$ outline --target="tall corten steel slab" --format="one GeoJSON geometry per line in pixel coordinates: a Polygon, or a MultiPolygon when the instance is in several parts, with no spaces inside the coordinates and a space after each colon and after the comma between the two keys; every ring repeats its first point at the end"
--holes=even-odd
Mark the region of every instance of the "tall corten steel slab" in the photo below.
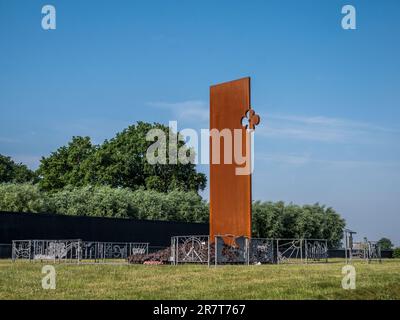
{"type": "MultiPolygon", "coordinates": [[[[236,169],[242,166],[235,163],[234,148],[230,151],[232,154],[232,164],[224,163],[226,147],[222,137],[219,146],[213,146],[213,137],[211,133],[210,140],[210,239],[212,243],[217,235],[227,235],[251,237],[251,205],[252,201],[251,180],[251,173],[242,175],[238,175],[236,169]],[[218,151],[220,155],[220,163],[213,163],[213,156],[218,151]]],[[[230,129],[233,138],[235,128],[242,138],[242,154],[245,155],[246,149],[248,153],[250,149],[249,131],[245,128],[254,129],[255,125],[259,123],[259,118],[250,107],[250,77],[215,85],[210,87],[210,130],[216,129],[220,132],[225,129],[230,129]],[[242,119],[247,116],[248,120],[248,126],[242,126],[242,119]]],[[[248,154],[248,159],[250,159],[251,154],[248,154]]]]}

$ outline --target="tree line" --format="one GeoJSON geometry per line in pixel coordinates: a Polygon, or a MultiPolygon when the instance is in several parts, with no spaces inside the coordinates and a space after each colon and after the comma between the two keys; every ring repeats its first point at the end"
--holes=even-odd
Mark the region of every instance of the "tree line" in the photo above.
{"type": "MultiPolygon", "coordinates": [[[[195,192],[176,190],[166,193],[153,190],[121,188],[113,188],[109,186],[98,186],[68,187],[56,192],[47,192],[40,189],[38,185],[26,184],[2,183],[0,187],[0,211],[50,213],[79,216],[109,217],[194,222],[208,222],[209,216],[209,204],[195,192]]],[[[301,206],[282,202],[264,202],[256,201],[252,206],[253,215],[253,236],[264,238],[311,238],[328,239],[330,247],[340,246],[345,221],[332,209],[319,204],[301,206]]]]}
{"type": "MultiPolygon", "coordinates": [[[[202,173],[197,172],[194,164],[162,164],[150,165],[146,160],[146,151],[153,141],[146,141],[146,133],[151,129],[160,129],[166,132],[166,137],[177,139],[177,135],[169,135],[169,127],[156,123],[138,122],[119,133],[113,138],[98,145],[93,144],[89,137],[75,137],[66,145],[59,148],[46,157],[42,157],[38,170],[32,171],[24,165],[16,163],[9,157],[0,155],[0,210],[16,212],[42,212],[72,215],[182,221],[193,222],[208,222],[209,216],[208,204],[198,193],[206,187],[206,176],[202,173]]],[[[301,206],[279,202],[262,202],[258,201],[253,204],[253,236],[268,238],[321,238],[328,239],[331,246],[338,246],[346,222],[332,209],[319,204],[301,206]]],[[[178,147],[184,146],[185,142],[179,139],[178,147]]]]}
{"type": "Polygon", "coordinates": [[[147,162],[146,155],[147,148],[155,142],[146,140],[146,134],[152,129],[162,129],[166,134],[168,143],[170,138],[177,139],[179,148],[186,145],[176,134],[169,135],[169,127],[156,123],[152,124],[143,122],[139,122],[118,133],[114,138],[105,141],[99,145],[94,145],[89,137],[76,136],[65,146],[59,148],[47,157],[42,157],[38,170],[32,171],[22,164],[16,164],[8,157],[0,156],[0,182],[28,182],[37,183],[40,189],[49,192],[59,191],[66,187],[79,187],[95,185],[104,185],[116,188],[129,188],[133,190],[141,188],[163,192],[168,192],[173,190],[192,191],[198,192],[206,187],[206,176],[196,171],[195,164],[190,163],[184,164],[158,164],[152,165],[147,162]]]}

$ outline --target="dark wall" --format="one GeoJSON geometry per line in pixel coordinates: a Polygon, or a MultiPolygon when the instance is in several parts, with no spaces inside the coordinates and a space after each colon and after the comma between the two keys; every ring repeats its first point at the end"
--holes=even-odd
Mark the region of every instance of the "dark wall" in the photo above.
{"type": "MultiPolygon", "coordinates": [[[[328,257],[331,258],[345,258],[345,250],[343,249],[329,249],[328,252],[328,257]]],[[[381,250],[381,257],[384,258],[392,258],[393,250],[381,250]]]]}
{"type": "Polygon", "coordinates": [[[0,244],[0,259],[3,258],[11,258],[12,256],[12,245],[10,244],[0,244]]]}
{"type": "MultiPolygon", "coordinates": [[[[171,236],[182,235],[208,235],[209,231],[209,224],[142,220],[86,217],[40,214],[0,212],[0,257],[11,257],[11,240],[38,239],[81,239],[87,241],[128,242],[149,242],[150,247],[166,247],[170,245],[171,236]]],[[[330,249],[328,254],[330,258],[344,258],[344,249],[330,249]]],[[[392,258],[392,250],[382,251],[382,258],[392,258]]]]}
{"type": "Polygon", "coordinates": [[[87,241],[128,242],[149,242],[151,246],[157,246],[164,247],[170,245],[171,237],[177,235],[207,235],[209,232],[208,224],[143,220],[85,217],[58,215],[0,212],[0,244],[11,244],[11,240],[36,239],[81,239],[87,241]]]}

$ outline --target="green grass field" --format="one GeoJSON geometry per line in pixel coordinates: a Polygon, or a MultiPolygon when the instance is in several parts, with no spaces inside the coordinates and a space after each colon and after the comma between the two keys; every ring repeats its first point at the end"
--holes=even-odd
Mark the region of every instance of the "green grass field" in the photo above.
{"type": "Polygon", "coordinates": [[[9,260],[0,260],[0,299],[400,299],[400,260],[384,260],[382,264],[358,261],[354,263],[357,273],[356,290],[344,290],[341,285],[343,261],[334,261],[327,264],[299,265],[224,266],[210,267],[198,265],[163,266],[129,265],[71,265],[55,264],[57,276],[56,280],[57,288],[53,290],[43,290],[41,284],[42,274],[41,269],[44,264],[36,262],[19,262],[13,263],[9,260]]]}

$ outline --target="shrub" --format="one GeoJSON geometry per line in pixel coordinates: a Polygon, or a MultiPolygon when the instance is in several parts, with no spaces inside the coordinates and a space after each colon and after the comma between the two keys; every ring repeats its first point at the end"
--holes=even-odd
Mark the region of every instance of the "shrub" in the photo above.
{"type": "MultiPolygon", "coordinates": [[[[209,208],[207,203],[194,191],[173,190],[167,193],[151,190],[139,189],[134,191],[128,188],[115,188],[108,186],[102,186],[66,187],[59,191],[50,193],[40,190],[37,185],[27,184],[0,184],[0,210],[4,211],[27,212],[47,212],[67,215],[105,217],[194,222],[207,222],[209,218],[209,208]]],[[[299,206],[282,202],[258,202],[253,203],[253,235],[257,237],[278,238],[320,238],[327,239],[329,247],[339,247],[345,222],[333,209],[319,204],[299,206]]]]}
{"type": "Polygon", "coordinates": [[[49,208],[48,207],[48,200],[46,194],[41,192],[37,186],[38,185],[26,184],[2,183],[4,184],[0,184],[0,210],[4,211],[19,212],[47,212],[49,208]]]}
{"type": "Polygon", "coordinates": [[[0,184],[0,211],[23,212],[49,212],[67,215],[124,218],[133,218],[155,220],[198,222],[206,222],[208,218],[208,204],[194,191],[184,191],[174,190],[168,193],[159,192],[154,190],[146,190],[140,189],[133,191],[127,188],[114,188],[106,186],[67,187],[58,192],[50,193],[40,190],[37,185],[27,184],[10,184],[0,184]]]}

